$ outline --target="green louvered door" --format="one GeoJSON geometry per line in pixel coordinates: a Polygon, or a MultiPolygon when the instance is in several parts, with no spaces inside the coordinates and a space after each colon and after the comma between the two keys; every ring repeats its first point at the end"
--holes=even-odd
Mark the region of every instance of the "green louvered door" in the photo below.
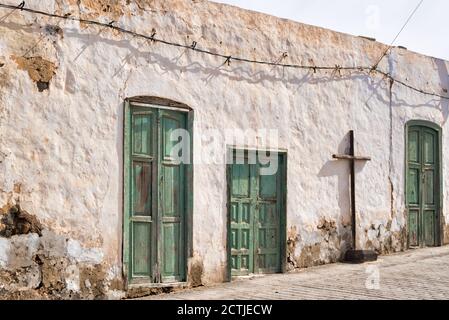
{"type": "Polygon", "coordinates": [[[230,267],[232,276],[243,276],[253,274],[264,274],[281,272],[281,242],[282,234],[281,230],[283,189],[284,190],[282,175],[282,157],[279,157],[279,169],[274,175],[262,175],[260,170],[264,167],[260,164],[248,164],[248,156],[229,166],[230,202],[229,208],[230,212],[229,248],[230,267]]]}
{"type": "Polygon", "coordinates": [[[128,264],[128,275],[131,283],[159,283],[180,282],[185,280],[185,262],[186,258],[185,239],[185,165],[181,163],[170,153],[180,140],[172,140],[171,134],[173,130],[186,128],[186,118],[184,114],[173,111],[131,106],[128,110],[127,115],[126,135],[127,139],[125,148],[128,153],[126,164],[130,184],[125,183],[126,196],[130,198],[128,202],[129,210],[125,216],[125,241],[128,245],[128,256],[125,260],[128,264]]]}
{"type": "Polygon", "coordinates": [[[408,239],[410,247],[417,247],[434,246],[438,245],[439,215],[439,182],[440,178],[439,167],[439,141],[438,132],[430,128],[423,126],[410,126],[408,132],[408,148],[407,159],[408,163],[407,192],[408,218],[408,239]]]}

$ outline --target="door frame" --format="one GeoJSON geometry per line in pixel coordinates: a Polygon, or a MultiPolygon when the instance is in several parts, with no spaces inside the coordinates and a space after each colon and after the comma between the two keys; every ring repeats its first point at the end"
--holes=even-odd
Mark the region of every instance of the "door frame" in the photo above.
{"type": "MultiPolygon", "coordinates": [[[[270,152],[277,153],[282,159],[281,178],[285,182],[281,184],[281,195],[280,210],[281,214],[280,219],[280,259],[281,273],[287,273],[287,193],[288,177],[287,173],[288,163],[288,152],[284,150],[272,150],[253,148],[241,148],[232,146],[227,148],[227,159],[233,159],[234,153],[238,151],[249,152],[253,151],[270,152]]],[[[232,164],[227,163],[226,166],[226,226],[226,246],[225,244],[226,252],[226,278],[227,282],[231,282],[233,278],[240,278],[238,277],[232,277],[231,262],[232,257],[230,244],[231,240],[231,199],[232,195],[231,184],[231,175],[232,164]]]]}
{"type": "Polygon", "coordinates": [[[411,120],[406,123],[405,130],[405,159],[404,190],[406,210],[406,230],[407,236],[406,245],[407,249],[410,249],[409,238],[409,209],[407,197],[409,162],[409,154],[408,150],[409,136],[409,131],[411,127],[419,126],[428,128],[436,131],[438,138],[437,146],[438,148],[438,153],[437,157],[438,161],[438,183],[435,184],[438,189],[436,193],[439,197],[438,204],[437,225],[435,238],[436,238],[436,247],[443,246],[444,226],[442,217],[443,207],[443,168],[442,164],[443,159],[442,128],[438,124],[425,120],[411,120]]]}
{"type": "Polygon", "coordinates": [[[130,223],[131,203],[130,199],[131,195],[131,171],[130,160],[131,106],[137,106],[142,108],[155,109],[164,109],[186,113],[187,123],[187,130],[190,136],[190,163],[185,165],[185,190],[184,235],[185,257],[184,268],[185,282],[181,282],[182,284],[189,281],[188,268],[188,262],[189,258],[193,257],[193,214],[194,190],[193,181],[194,176],[193,167],[193,131],[194,113],[193,109],[186,105],[172,100],[150,96],[138,96],[131,98],[125,98],[123,106],[123,139],[122,143],[123,151],[122,155],[123,167],[122,212],[122,273],[126,290],[136,287],[165,287],[175,285],[175,283],[132,283],[129,270],[130,262],[130,223]]]}

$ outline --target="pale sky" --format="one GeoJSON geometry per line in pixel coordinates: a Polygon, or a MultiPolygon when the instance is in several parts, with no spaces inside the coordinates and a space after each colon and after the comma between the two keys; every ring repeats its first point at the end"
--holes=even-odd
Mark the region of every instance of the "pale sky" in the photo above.
{"type": "MultiPolygon", "coordinates": [[[[216,2],[225,3],[256,11],[267,13],[272,15],[355,35],[362,35],[374,38],[386,44],[390,44],[420,0],[212,0],[216,2]]],[[[395,43],[417,52],[439,58],[449,60],[449,0],[424,0],[423,4],[395,43]]]]}

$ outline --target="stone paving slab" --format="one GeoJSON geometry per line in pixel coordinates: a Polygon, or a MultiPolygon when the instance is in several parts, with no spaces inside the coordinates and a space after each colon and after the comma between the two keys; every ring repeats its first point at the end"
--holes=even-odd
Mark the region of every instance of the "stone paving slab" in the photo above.
{"type": "Polygon", "coordinates": [[[295,273],[272,275],[236,281],[209,287],[204,287],[168,294],[143,298],[147,300],[159,300],[163,299],[176,300],[362,300],[415,300],[419,299],[432,300],[438,299],[449,300],[449,247],[442,247],[416,250],[389,256],[383,256],[376,262],[359,265],[345,264],[341,263],[306,269],[295,273]]]}

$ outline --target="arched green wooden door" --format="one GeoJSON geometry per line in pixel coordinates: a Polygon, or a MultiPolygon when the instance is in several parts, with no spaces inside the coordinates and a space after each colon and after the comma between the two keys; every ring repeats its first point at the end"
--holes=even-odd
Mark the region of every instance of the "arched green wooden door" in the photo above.
{"type": "Polygon", "coordinates": [[[175,130],[187,129],[187,118],[186,113],[138,105],[127,105],[125,116],[125,181],[124,260],[130,284],[163,283],[184,282],[186,277],[186,165],[173,156],[173,151],[178,149],[180,141],[187,146],[181,150],[187,152],[189,141],[173,139],[172,134],[175,130]]]}
{"type": "Polygon", "coordinates": [[[407,149],[407,181],[406,194],[408,210],[408,239],[409,247],[418,247],[435,246],[439,245],[440,195],[440,154],[439,131],[434,128],[415,122],[408,126],[407,149]]]}

